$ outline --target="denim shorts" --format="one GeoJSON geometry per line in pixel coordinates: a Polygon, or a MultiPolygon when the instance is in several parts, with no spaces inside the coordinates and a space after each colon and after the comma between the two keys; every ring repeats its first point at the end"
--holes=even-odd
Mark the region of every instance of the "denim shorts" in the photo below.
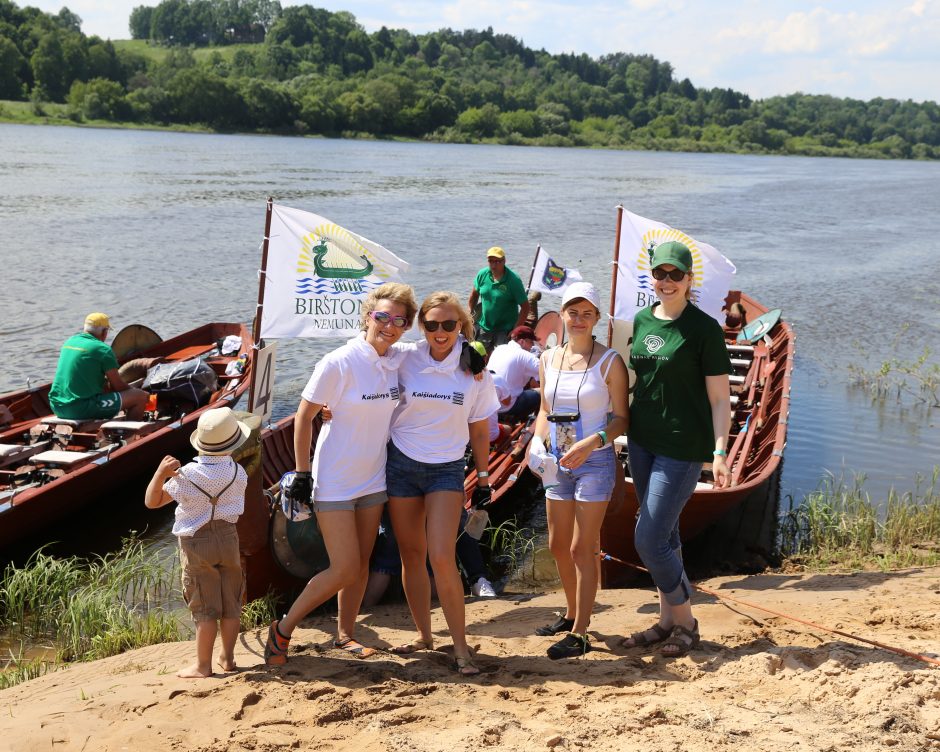
{"type": "Polygon", "coordinates": [[[454,461],[441,463],[426,463],[412,459],[398,449],[390,440],[387,446],[387,494],[392,497],[421,497],[433,492],[444,491],[464,492],[465,463],[463,458],[454,461]]]}
{"type": "Polygon", "coordinates": [[[606,502],[610,500],[615,484],[616,472],[623,471],[611,445],[608,449],[593,451],[586,461],[578,468],[571,470],[559,467],[558,484],[546,490],[546,498],[554,500],[573,500],[585,502],[606,502]]]}

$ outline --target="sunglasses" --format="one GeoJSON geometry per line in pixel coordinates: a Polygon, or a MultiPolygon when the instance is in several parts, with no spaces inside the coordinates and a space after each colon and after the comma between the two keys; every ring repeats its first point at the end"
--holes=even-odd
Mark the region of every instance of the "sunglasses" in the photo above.
{"type": "Polygon", "coordinates": [[[652,276],[659,281],[665,280],[667,276],[674,282],[680,282],[685,277],[687,273],[677,268],[670,271],[657,267],[652,269],[652,276]]]}
{"type": "Polygon", "coordinates": [[[459,322],[455,320],[435,321],[425,320],[423,322],[423,326],[426,331],[432,333],[437,331],[440,326],[445,332],[453,332],[457,327],[459,322]]]}
{"type": "Polygon", "coordinates": [[[408,324],[408,321],[406,317],[398,315],[392,315],[385,312],[377,311],[373,311],[368,314],[378,325],[383,326],[390,323],[397,328],[406,328],[408,324]]]}

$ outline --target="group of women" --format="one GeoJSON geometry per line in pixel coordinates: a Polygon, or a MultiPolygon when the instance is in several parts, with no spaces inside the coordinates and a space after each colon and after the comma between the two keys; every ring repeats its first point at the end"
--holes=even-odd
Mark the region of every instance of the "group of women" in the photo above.
{"type": "MultiPolygon", "coordinates": [[[[334,645],[362,657],[375,652],[354,639],[355,624],[367,580],[370,554],[385,501],[401,548],[403,585],[418,636],[391,651],[402,655],[432,649],[430,565],[453,646],[455,670],[465,677],[479,673],[466,641],[463,585],[455,561],[455,544],[464,497],[464,455],[469,442],[479,478],[474,501],[487,501],[488,417],[500,407],[490,373],[473,374],[460,364],[464,343],[472,338],[471,315],[452,292],[434,292],[418,307],[409,286],[391,282],[375,289],[363,304],[362,334],[321,359],[304,390],[295,422],[296,475],[284,492],[296,500],[312,501],[331,565],[312,578],[284,616],[269,626],[264,660],[271,665],[285,664],[292,632],[310,611],[338,593],[338,631],[334,645]],[[333,416],[319,434],[311,462],[312,420],[327,404],[333,416]],[[398,342],[416,318],[425,338],[413,345],[398,342]]],[[[693,278],[691,253],[679,243],[664,243],[657,248],[650,264],[660,302],[637,317],[630,361],[638,376],[629,415],[627,367],[620,355],[598,343],[592,334],[601,317],[598,295],[592,284],[577,283],[566,289],[561,312],[568,336],[565,344],[542,353],[540,365],[541,405],[534,427],[534,446],[549,444],[559,466],[556,483],[545,490],[550,546],[566,597],[566,614],[536,633],[565,636],[547,649],[552,659],[582,655],[590,649],[587,632],[598,583],[599,533],[620,467],[612,439],[628,432],[630,467],[640,501],[636,542],[660,595],[661,611],[658,623],[623,640],[626,647],[661,644],[665,655],[682,655],[699,642],[678,540],[678,518],[706,461],[711,461],[717,485],[730,480],[723,460],[730,413],[728,378],[730,367],[720,325],[690,303],[693,278]]]]}

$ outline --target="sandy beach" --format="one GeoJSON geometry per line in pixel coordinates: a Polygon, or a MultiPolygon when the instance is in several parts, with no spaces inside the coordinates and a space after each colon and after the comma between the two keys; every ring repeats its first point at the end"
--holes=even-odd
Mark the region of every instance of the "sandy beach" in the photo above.
{"type": "MultiPolygon", "coordinates": [[[[152,646],[101,661],[80,664],[3,691],[0,748],[14,751],[183,750],[221,752],[229,750],[632,750],[940,750],[940,668],[701,594],[694,597],[704,642],[696,652],[676,660],[619,647],[621,636],[651,623],[655,610],[651,589],[601,590],[591,629],[595,649],[584,658],[551,662],[543,653],[552,640],[531,634],[563,605],[560,592],[468,601],[468,632],[483,674],[468,680],[455,674],[441,610],[433,612],[438,649],[403,658],[384,651],[360,661],[332,647],[333,617],[311,617],[296,631],[288,666],[267,670],[262,662],[263,630],[242,634],[237,652],[239,671],[202,680],[179,680],[174,672],[193,659],[192,642],[152,646]]],[[[940,653],[940,567],[888,573],[830,574],[773,573],[715,578],[700,583],[714,590],[850,633],[937,658],[940,653]]],[[[387,647],[412,639],[407,606],[393,603],[363,614],[358,636],[364,644],[387,647]]]]}

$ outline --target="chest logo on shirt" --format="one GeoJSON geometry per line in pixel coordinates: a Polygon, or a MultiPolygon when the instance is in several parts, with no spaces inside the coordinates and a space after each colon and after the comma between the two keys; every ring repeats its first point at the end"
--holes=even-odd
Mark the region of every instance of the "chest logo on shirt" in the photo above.
{"type": "Polygon", "coordinates": [[[460,392],[455,392],[451,394],[432,392],[424,392],[412,391],[411,396],[415,398],[433,399],[436,400],[449,401],[453,402],[453,404],[462,406],[464,401],[464,393],[460,392]]]}
{"type": "Polygon", "coordinates": [[[649,334],[644,337],[643,342],[647,348],[649,353],[654,354],[664,346],[665,342],[663,338],[657,335],[649,334]]]}

